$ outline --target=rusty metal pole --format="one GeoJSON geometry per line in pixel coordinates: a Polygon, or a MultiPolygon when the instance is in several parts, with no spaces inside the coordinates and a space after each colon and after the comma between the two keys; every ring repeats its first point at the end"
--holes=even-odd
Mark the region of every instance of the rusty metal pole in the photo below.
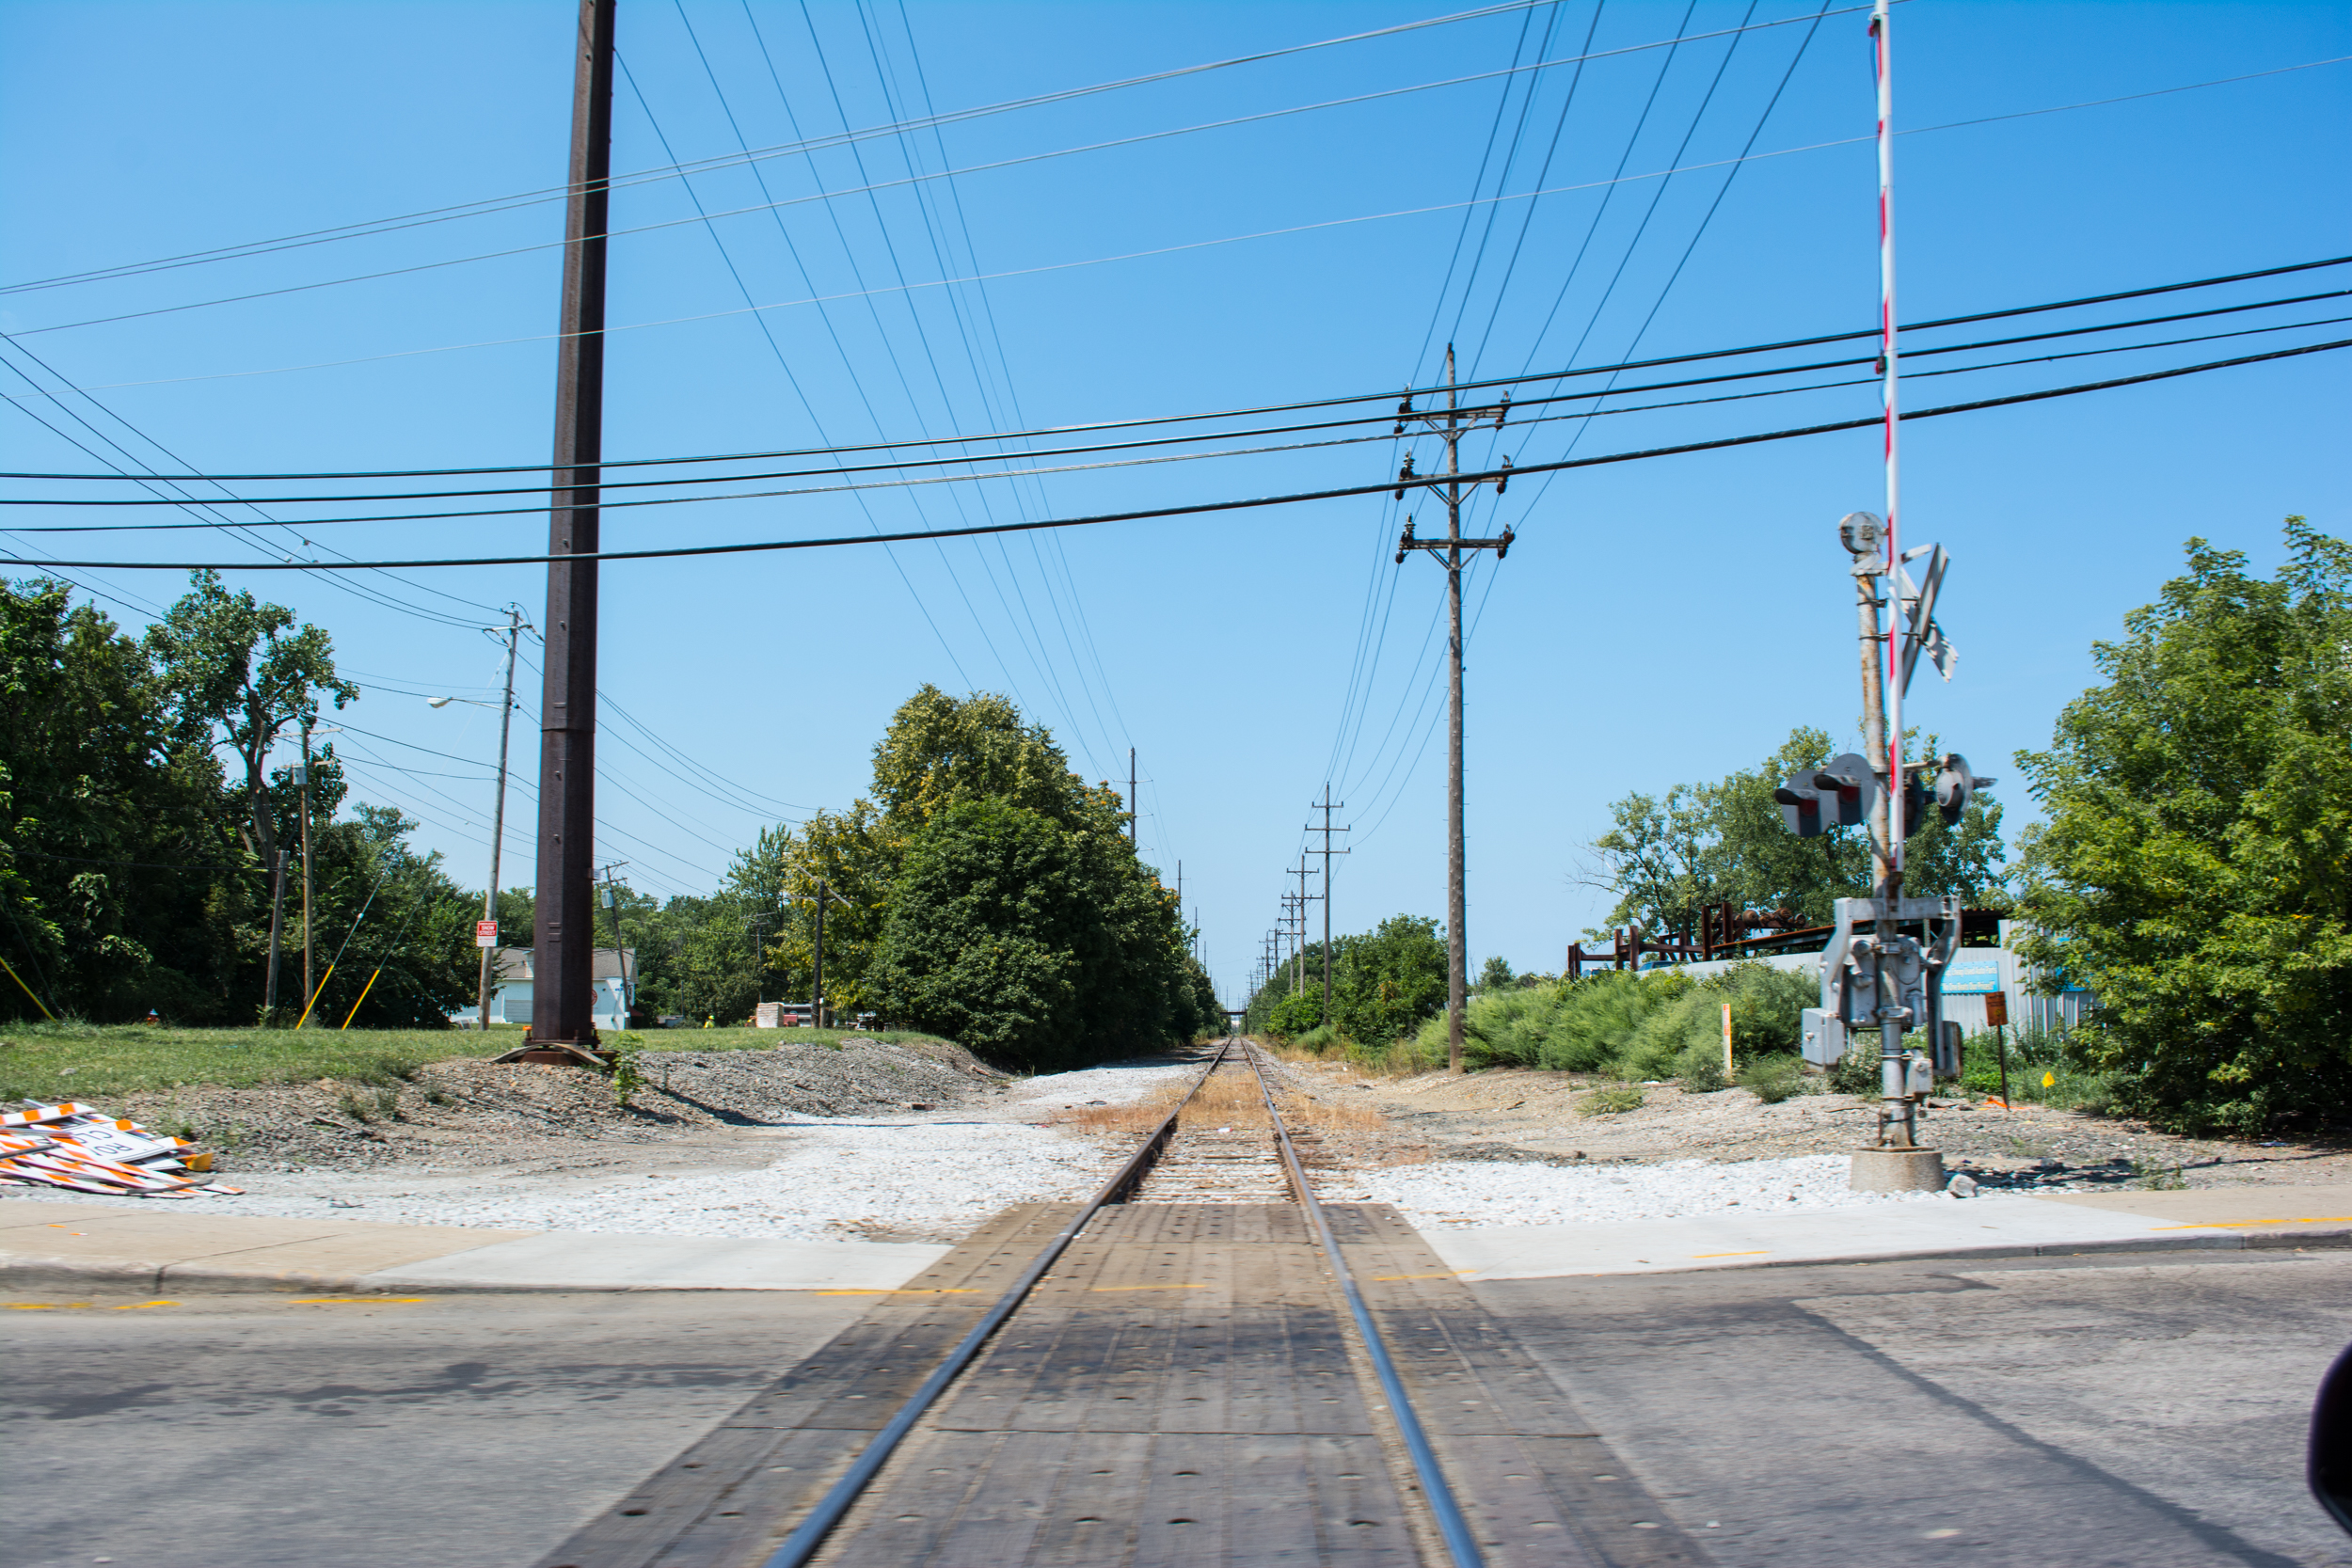
{"type": "MultiPolygon", "coordinates": [[[[533,1043],[579,1055],[594,1048],[594,751],[598,570],[595,560],[551,562],[548,578],[534,966],[533,1043]]],[[[594,556],[599,546],[603,351],[615,0],[581,0],[579,12],[553,460],[549,555],[594,556]]]]}

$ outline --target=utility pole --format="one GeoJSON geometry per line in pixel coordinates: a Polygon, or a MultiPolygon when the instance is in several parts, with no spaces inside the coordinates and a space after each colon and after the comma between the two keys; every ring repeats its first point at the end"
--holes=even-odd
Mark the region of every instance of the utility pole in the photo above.
{"type": "Polygon", "coordinates": [[[755,951],[755,963],[754,977],[755,1004],[764,1001],[764,933],[766,919],[764,913],[755,913],[745,919],[745,927],[752,935],[755,951]]]}
{"type": "Polygon", "coordinates": [[[616,967],[622,993],[621,1026],[626,1029],[633,999],[628,957],[623,934],[620,907],[612,874],[629,863],[613,863],[592,872],[592,883],[600,885],[602,908],[612,911],[614,926],[616,967]]]}
{"type": "Polygon", "coordinates": [[[1294,872],[1299,879],[1299,890],[1295,904],[1298,922],[1298,942],[1293,990],[1303,991],[1305,981],[1304,957],[1307,935],[1307,906],[1322,895],[1310,895],[1306,891],[1308,875],[1307,851],[1302,849],[1301,863],[1294,872]]]}
{"type": "Polygon", "coordinates": [[[1332,802],[1330,785],[1327,780],[1323,800],[1310,805],[1324,814],[1321,826],[1308,825],[1305,832],[1322,834],[1324,926],[1324,938],[1322,945],[1322,1023],[1330,1024],[1331,949],[1331,859],[1334,854],[1347,854],[1349,850],[1334,850],[1330,845],[1333,833],[1351,832],[1352,828],[1333,828],[1330,813],[1344,806],[1344,802],[1332,802]]]}
{"type": "Polygon", "coordinates": [[[815,901],[812,990],[811,995],[811,1025],[824,1028],[826,1014],[823,982],[824,919],[828,902],[838,902],[847,907],[850,901],[830,890],[828,882],[822,878],[818,880],[815,901]]]}
{"type": "Polygon", "coordinates": [[[1138,818],[1136,806],[1137,787],[1136,756],[1136,749],[1130,748],[1130,783],[1128,794],[1131,848],[1138,843],[1138,818]]]}
{"type": "Polygon", "coordinates": [[[277,1003],[282,918],[288,856],[285,847],[279,847],[275,872],[269,953],[266,976],[264,1020],[274,1026],[277,1003]]]}
{"type": "MultiPolygon", "coordinates": [[[[1400,471],[1396,498],[1401,500],[1408,487],[1423,487],[1439,495],[1447,504],[1448,534],[1443,540],[1418,541],[1409,515],[1395,559],[1400,565],[1409,550],[1424,550],[1439,560],[1447,570],[1449,610],[1448,832],[1449,1069],[1461,1071],[1467,988],[1466,898],[1463,790],[1463,639],[1461,607],[1461,570],[1464,552],[1492,548],[1501,562],[1515,536],[1507,527],[1498,539],[1469,539],[1460,534],[1460,511],[1465,490],[1474,491],[1479,481],[1467,485],[1459,479],[1458,442],[1470,427],[1489,420],[1500,430],[1508,413],[1508,392],[1496,405],[1459,407],[1454,390],[1456,356],[1451,343],[1446,352],[1445,407],[1416,413],[1409,393],[1401,404],[1394,434],[1402,436],[1408,424],[1422,424],[1446,444],[1443,473],[1417,478],[1409,452],[1400,471]]],[[[1507,485],[1510,460],[1506,455],[1499,466],[1507,472],[1494,483],[1499,497],[1507,485]]]]}
{"type": "MultiPolygon", "coordinates": [[[[589,875],[594,851],[595,757],[598,566],[593,560],[551,562],[548,574],[534,942],[537,998],[530,1038],[547,1059],[593,1061],[593,910],[589,875]]],[[[575,82],[551,480],[549,556],[593,556],[598,551],[606,264],[615,0],[580,0],[575,43],[575,82]]]]}
{"type": "Polygon", "coordinates": [[[298,777],[300,808],[301,896],[303,945],[304,997],[306,1014],[315,996],[313,941],[310,788],[311,717],[306,713],[301,731],[301,761],[298,777]]]}
{"type": "MultiPolygon", "coordinates": [[[[501,729],[489,865],[483,918],[495,924],[502,844],[503,816],[514,698],[513,691],[518,636],[523,620],[518,607],[510,607],[510,622],[506,636],[507,653],[501,711],[501,729]]],[[[483,947],[479,986],[479,1025],[486,1039],[490,1020],[497,943],[483,947]]]]}

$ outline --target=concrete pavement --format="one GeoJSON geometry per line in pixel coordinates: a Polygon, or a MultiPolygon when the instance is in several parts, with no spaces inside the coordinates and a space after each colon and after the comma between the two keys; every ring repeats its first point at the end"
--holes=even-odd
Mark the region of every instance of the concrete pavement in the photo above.
{"type": "Polygon", "coordinates": [[[727,1290],[866,1291],[895,1289],[949,1249],[922,1243],[779,1241],[652,1235],[546,1232],[205,1214],[190,1202],[124,1199],[87,1203],[0,1198],[0,1283],[17,1289],[111,1284],[160,1293],[283,1289],[312,1291],[727,1290]]]}
{"type": "MultiPolygon", "coordinates": [[[[106,1282],[160,1292],[286,1289],[316,1291],[746,1290],[883,1291],[902,1285],[949,1249],[926,1243],[765,1240],[615,1233],[548,1232],[207,1214],[194,1202],[122,1199],[79,1202],[0,1197],[0,1282],[18,1289],[106,1282]]],[[[1442,1260],[1475,1281],[1869,1259],[2352,1245],[2352,1187],[2267,1186],[2186,1191],[1987,1196],[1831,1211],[1607,1224],[1430,1229],[1426,1236],[1442,1260]]]]}
{"type": "Polygon", "coordinates": [[[2352,1245],[2352,1187],[2269,1186],[2198,1190],[2034,1195],[1999,1194],[1841,1210],[1604,1224],[1434,1229],[1426,1234],[1444,1261],[1478,1280],[1663,1272],[1711,1268],[1881,1259],[2030,1256],[2104,1250],[2156,1251],[2352,1245]]]}

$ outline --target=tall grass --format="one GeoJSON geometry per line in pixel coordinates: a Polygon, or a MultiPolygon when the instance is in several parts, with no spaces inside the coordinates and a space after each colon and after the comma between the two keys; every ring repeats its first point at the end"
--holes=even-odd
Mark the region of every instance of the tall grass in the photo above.
{"type": "MultiPolygon", "coordinates": [[[[397,1031],[322,1028],[290,1029],[194,1029],[43,1021],[0,1027],[0,1099],[104,1101],[108,1096],[201,1085],[238,1087],[323,1080],[382,1085],[413,1077],[425,1064],[452,1057],[492,1057],[523,1043],[524,1031],[397,1031]]],[[[771,1048],[788,1042],[833,1044],[846,1037],[914,1042],[929,1037],[892,1033],[863,1035],[814,1030],[713,1029],[644,1032],[637,1037],[641,1049],[655,1052],[714,1052],[771,1048]]]]}
{"type": "MultiPolygon", "coordinates": [[[[1535,1067],[1554,1070],[1598,1073],[1625,1081],[1680,1078],[1687,1087],[1723,1087],[1722,1006],[1732,1006],[1735,1061],[1795,1052],[1799,1042],[1801,1010],[1818,1002],[1818,984],[1810,975],[1759,964],[1745,964],[1698,979],[1677,971],[1608,971],[1573,981],[1481,994],[1471,999],[1465,1015],[1465,1057],[1470,1067],[1535,1067]]],[[[1415,1042],[1420,1056],[1440,1063],[1445,1055],[1446,1022],[1440,1017],[1425,1024],[1415,1042]]]]}

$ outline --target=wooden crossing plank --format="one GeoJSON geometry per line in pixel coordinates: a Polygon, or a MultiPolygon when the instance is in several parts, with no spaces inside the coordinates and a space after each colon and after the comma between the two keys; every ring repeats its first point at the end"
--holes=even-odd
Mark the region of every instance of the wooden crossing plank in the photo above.
{"type": "MultiPolygon", "coordinates": [[[[1103,1213],[884,1469],[818,1559],[830,1568],[1092,1568],[1242,1563],[1404,1568],[1420,1561],[1395,1480],[1348,1354],[1345,1315],[1303,1213],[1291,1204],[1216,1203],[1120,1205],[1103,1213]]],[[[1338,1204],[1329,1217],[1446,1472],[1496,1568],[1695,1568],[1705,1558],[1587,1429],[1575,1406],[1392,1209],[1338,1204]]],[[[750,1568],[770,1553],[943,1354],[1069,1216],[1069,1205],[1033,1205],[1003,1213],[898,1294],[879,1295],[866,1315],[546,1559],[541,1568],[750,1568]]]]}
{"type": "Polygon", "coordinates": [[[829,1568],[992,1564],[1330,1564],[1337,1568],[1403,1568],[1412,1560],[1409,1529],[1347,1357],[1340,1311],[1309,1231],[1290,1205],[1125,1205],[1090,1227],[963,1385],[908,1442],[823,1555],[829,1568]]]}
{"type": "Polygon", "coordinates": [[[737,1548],[779,1515],[805,1512],[874,1430],[882,1426],[1017,1274],[1077,1210],[1074,1204],[1034,1204],[1005,1210],[898,1291],[877,1294],[869,1310],[541,1560],[543,1568],[667,1568],[740,1560],[737,1548]]]}

